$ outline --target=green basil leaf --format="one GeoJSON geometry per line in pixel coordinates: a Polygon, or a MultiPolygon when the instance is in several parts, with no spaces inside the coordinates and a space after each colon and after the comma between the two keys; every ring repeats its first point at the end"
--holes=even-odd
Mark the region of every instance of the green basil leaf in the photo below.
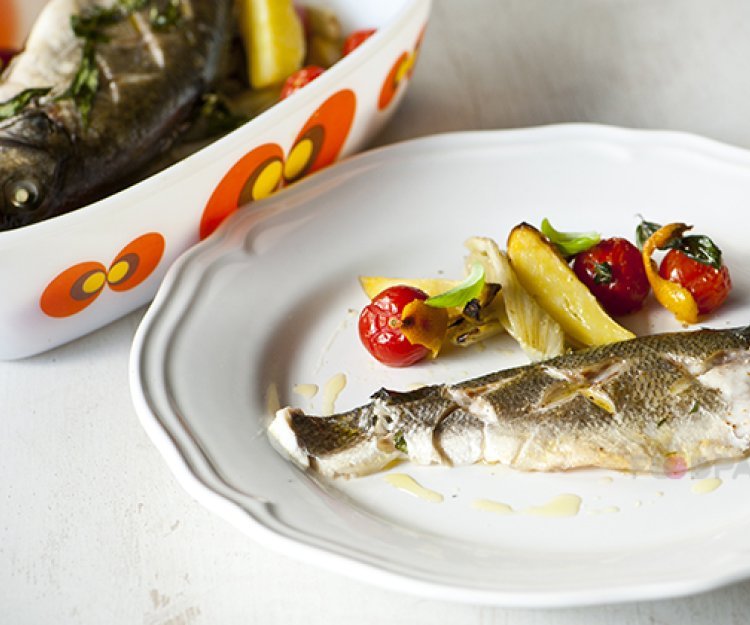
{"type": "Polygon", "coordinates": [[[485,280],[485,272],[483,266],[479,263],[474,263],[471,268],[469,275],[462,283],[446,292],[429,298],[425,301],[427,305],[438,308],[463,307],[470,301],[478,297],[482,290],[485,280]]]}
{"type": "Polygon", "coordinates": [[[593,231],[589,232],[561,232],[554,229],[547,218],[542,220],[541,229],[542,232],[559,250],[564,256],[571,256],[587,250],[600,242],[601,238],[599,233],[593,231]]]}
{"type": "Polygon", "coordinates": [[[27,106],[31,103],[48,94],[52,88],[31,88],[23,91],[7,101],[0,103],[0,121],[10,118],[18,114],[27,106]]]}
{"type": "Polygon", "coordinates": [[[720,269],[722,265],[722,253],[718,246],[708,237],[704,235],[691,235],[676,240],[674,245],[669,246],[680,251],[690,258],[705,265],[720,269]]]}
{"type": "Polygon", "coordinates": [[[613,273],[611,264],[607,262],[600,263],[596,262],[594,266],[594,280],[595,284],[610,284],[613,280],[613,273]]]}
{"type": "Polygon", "coordinates": [[[644,221],[641,217],[641,221],[636,229],[636,244],[639,250],[642,250],[645,243],[653,234],[661,228],[661,225],[653,222],[644,221]]]}
{"type": "Polygon", "coordinates": [[[178,23],[182,17],[181,0],[171,0],[162,11],[156,7],[152,7],[150,13],[150,21],[153,28],[158,31],[163,31],[167,30],[178,23]]]}

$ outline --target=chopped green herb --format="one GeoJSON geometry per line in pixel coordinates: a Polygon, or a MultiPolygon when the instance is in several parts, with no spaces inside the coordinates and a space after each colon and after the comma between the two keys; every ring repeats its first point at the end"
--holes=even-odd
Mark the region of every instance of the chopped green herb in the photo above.
{"type": "Polygon", "coordinates": [[[589,232],[561,232],[554,229],[547,218],[542,220],[541,229],[542,232],[559,250],[566,257],[574,255],[589,249],[598,243],[601,239],[599,233],[593,231],[589,232]]]}
{"type": "Polygon", "coordinates": [[[471,268],[469,275],[462,283],[446,292],[429,298],[424,302],[428,305],[437,308],[463,307],[472,300],[477,298],[481,292],[484,285],[485,273],[483,266],[479,263],[474,263],[471,268]]]}
{"type": "Polygon", "coordinates": [[[668,419],[669,418],[665,417],[658,422],[656,427],[659,428],[663,425],[665,424],[668,419]]]}
{"type": "Polygon", "coordinates": [[[170,0],[164,9],[160,10],[156,7],[152,7],[150,11],[150,22],[153,28],[158,31],[164,31],[176,25],[182,17],[181,0],[170,0]]]}
{"type": "Polygon", "coordinates": [[[250,118],[233,114],[226,102],[219,94],[213,93],[207,93],[202,98],[202,103],[199,110],[199,128],[196,129],[201,136],[210,137],[225,133],[234,129],[246,122],[250,118]]]}
{"type": "Polygon", "coordinates": [[[700,408],[700,403],[697,401],[695,401],[690,411],[690,414],[693,414],[697,412],[700,408]]]}
{"type": "Polygon", "coordinates": [[[610,284],[613,280],[613,275],[611,263],[605,262],[601,263],[595,262],[594,267],[594,280],[595,284],[610,284]]]}
{"type": "Polygon", "coordinates": [[[40,98],[48,94],[52,88],[31,88],[23,91],[7,101],[0,103],[0,121],[15,116],[31,103],[35,102],[40,98]]]}
{"type": "Polygon", "coordinates": [[[407,444],[404,437],[402,432],[400,431],[395,434],[394,439],[394,444],[395,448],[405,454],[408,454],[407,444]]]}
{"type": "Polygon", "coordinates": [[[636,228],[636,243],[638,248],[642,250],[645,243],[653,234],[661,228],[661,225],[651,222],[645,221],[641,216],[641,221],[636,228]]]}
{"type": "Polygon", "coordinates": [[[116,23],[122,19],[122,13],[118,7],[108,9],[101,7],[95,7],[85,12],[77,15],[71,16],[70,21],[71,27],[76,37],[92,41],[106,41],[107,39],[103,29],[116,23]]]}
{"type": "Polygon", "coordinates": [[[69,88],[59,99],[72,99],[78,109],[84,126],[88,126],[88,119],[99,85],[99,71],[95,57],[95,40],[87,40],[84,45],[81,61],[77,72],[69,88]]]}

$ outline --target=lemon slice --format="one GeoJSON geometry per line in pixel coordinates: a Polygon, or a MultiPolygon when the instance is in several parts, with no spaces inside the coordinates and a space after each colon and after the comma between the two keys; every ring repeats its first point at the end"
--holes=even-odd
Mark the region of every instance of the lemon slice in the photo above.
{"type": "Polygon", "coordinates": [[[250,85],[257,89],[280,83],[291,74],[301,68],[305,54],[305,41],[303,27],[291,0],[239,0],[240,28],[247,54],[250,85]]]}

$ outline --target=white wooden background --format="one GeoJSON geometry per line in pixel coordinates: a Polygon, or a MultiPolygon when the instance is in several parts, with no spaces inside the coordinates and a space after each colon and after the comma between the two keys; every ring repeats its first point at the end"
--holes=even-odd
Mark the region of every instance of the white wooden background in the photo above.
{"type": "MultiPolygon", "coordinates": [[[[370,587],[279,556],[250,540],[191,500],[180,488],[141,429],[130,403],[127,375],[129,345],[142,313],[136,313],[90,336],[45,355],[14,363],[0,363],[0,625],[51,624],[235,625],[283,623],[381,625],[385,623],[491,625],[612,625],[696,625],[746,623],[750,612],[750,582],[692,598],[618,606],[550,611],[505,610],[429,602],[370,587]]],[[[750,148],[750,3],[746,0],[435,0],[434,15],[412,88],[397,117],[377,142],[382,144],[441,131],[514,127],[569,121],[591,121],[638,127],[684,129],[750,148]]]]}

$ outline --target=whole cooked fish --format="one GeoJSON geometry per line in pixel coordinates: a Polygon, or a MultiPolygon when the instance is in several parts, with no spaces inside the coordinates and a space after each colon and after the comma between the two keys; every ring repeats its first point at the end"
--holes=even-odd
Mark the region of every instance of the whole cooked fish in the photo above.
{"type": "Polygon", "coordinates": [[[26,225],[78,208],[126,185],[133,174],[169,147],[191,113],[199,98],[217,77],[230,36],[232,0],[50,0],[37,20],[22,53],[15,58],[0,78],[0,165],[0,231],[26,225]],[[20,96],[25,105],[14,110],[20,96]],[[76,33],[70,19],[78,20],[76,33]]]}
{"type": "Polygon", "coordinates": [[[629,471],[663,472],[675,467],[687,469],[717,460],[743,457],[750,448],[750,326],[726,331],[705,330],[655,335],[579,351],[532,365],[505,370],[456,384],[429,386],[410,392],[378,391],[370,404],[330,417],[309,416],[290,407],[278,411],[268,430],[272,440],[300,465],[328,476],[357,476],[377,471],[399,456],[420,464],[462,465],[479,462],[500,463],[523,470],[550,471],[590,466],[629,471]]]}

